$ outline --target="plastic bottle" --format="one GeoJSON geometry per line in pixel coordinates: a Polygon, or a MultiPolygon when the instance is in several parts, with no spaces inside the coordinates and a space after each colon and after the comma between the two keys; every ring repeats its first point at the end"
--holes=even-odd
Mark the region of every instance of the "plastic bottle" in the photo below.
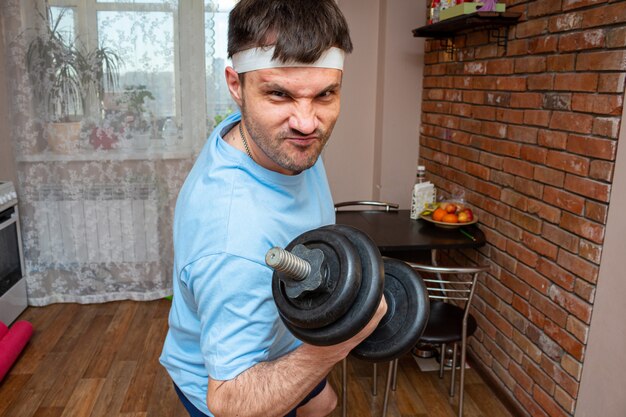
{"type": "Polygon", "coordinates": [[[411,219],[418,219],[420,215],[425,208],[427,204],[434,203],[436,195],[434,184],[433,184],[426,180],[425,175],[426,173],[425,166],[419,165],[417,169],[416,178],[413,188],[412,193],[410,216],[411,219]]]}

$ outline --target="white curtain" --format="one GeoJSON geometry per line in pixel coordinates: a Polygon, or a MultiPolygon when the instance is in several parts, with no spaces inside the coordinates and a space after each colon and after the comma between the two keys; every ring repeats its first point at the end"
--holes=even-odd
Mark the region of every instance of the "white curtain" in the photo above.
{"type": "Polygon", "coordinates": [[[31,306],[63,302],[92,303],[123,299],[148,300],[170,295],[173,252],[171,234],[176,195],[211,127],[234,108],[223,82],[227,14],[234,1],[160,0],[4,0],[0,4],[11,105],[11,131],[18,175],[17,185],[25,254],[28,295],[31,306]]]}

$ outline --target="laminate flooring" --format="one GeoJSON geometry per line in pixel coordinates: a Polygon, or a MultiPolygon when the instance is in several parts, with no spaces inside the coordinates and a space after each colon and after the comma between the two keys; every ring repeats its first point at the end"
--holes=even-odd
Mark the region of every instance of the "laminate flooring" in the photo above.
{"type": "MultiPolygon", "coordinates": [[[[147,302],[124,301],[90,305],[58,304],[38,308],[30,307],[17,319],[30,321],[35,329],[35,333],[18,360],[0,384],[0,417],[187,417],[186,413],[175,394],[171,381],[157,361],[167,329],[167,318],[170,302],[166,300],[147,302]]],[[[390,397],[388,417],[455,417],[456,399],[448,397],[449,371],[443,379],[439,379],[436,372],[421,372],[412,357],[407,356],[400,359],[397,388],[390,397]]],[[[378,395],[372,396],[372,365],[350,357],[348,364],[349,378],[348,417],[372,417],[381,415],[387,365],[379,366],[377,382],[378,395]]],[[[512,416],[473,369],[466,371],[465,402],[465,417],[508,417],[512,416]]],[[[341,367],[337,365],[329,378],[337,392],[341,392],[341,367]]],[[[338,407],[331,416],[340,417],[342,407],[338,407]]]]}

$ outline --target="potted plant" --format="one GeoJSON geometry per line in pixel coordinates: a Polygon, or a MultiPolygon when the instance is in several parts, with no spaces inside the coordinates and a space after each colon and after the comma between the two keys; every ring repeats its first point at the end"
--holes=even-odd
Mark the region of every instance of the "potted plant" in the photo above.
{"type": "Polygon", "coordinates": [[[117,53],[109,48],[100,47],[90,50],[64,34],[61,28],[63,13],[54,18],[48,8],[45,16],[38,11],[42,23],[28,45],[26,63],[37,107],[46,122],[49,146],[57,152],[68,153],[75,149],[80,133],[82,116],[88,113],[87,105],[90,100],[99,104],[103,101],[105,87],[115,88],[118,82],[121,59],[117,53]]]}

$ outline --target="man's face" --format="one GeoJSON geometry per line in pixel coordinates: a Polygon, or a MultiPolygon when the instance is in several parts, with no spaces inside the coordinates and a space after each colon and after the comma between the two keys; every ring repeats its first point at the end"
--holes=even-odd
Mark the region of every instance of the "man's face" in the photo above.
{"type": "Polygon", "coordinates": [[[289,175],[298,173],[314,165],[329,138],[339,114],[340,104],[341,70],[304,67],[302,68],[283,68],[252,71],[245,74],[245,82],[239,86],[240,102],[245,129],[252,140],[249,144],[253,151],[256,162],[269,169],[289,175]]]}

